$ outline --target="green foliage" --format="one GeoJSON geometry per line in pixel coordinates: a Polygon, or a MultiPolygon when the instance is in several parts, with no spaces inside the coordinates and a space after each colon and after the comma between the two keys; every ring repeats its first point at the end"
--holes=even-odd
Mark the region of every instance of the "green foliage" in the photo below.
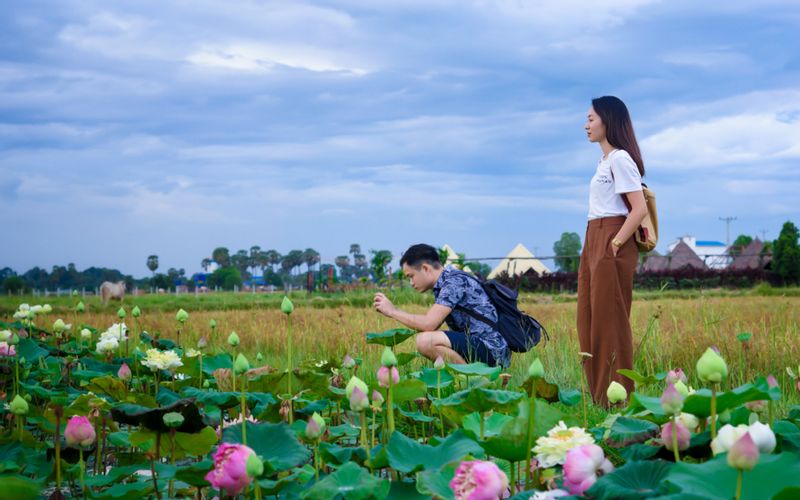
{"type": "Polygon", "coordinates": [[[341,498],[348,500],[385,499],[389,493],[390,485],[388,480],[377,478],[356,464],[349,462],[330,475],[326,477],[307,490],[302,493],[301,498],[306,499],[332,499],[341,498]]]}
{"type": "Polygon", "coordinates": [[[778,238],[774,243],[774,254],[772,264],[773,271],[780,276],[785,284],[796,284],[800,283],[800,247],[797,242],[800,235],[797,228],[792,222],[787,221],[783,226],[778,238]]]}
{"type": "Polygon", "coordinates": [[[21,277],[17,276],[10,276],[4,279],[2,285],[2,290],[5,292],[15,294],[22,292],[25,288],[25,281],[21,277]]]}
{"type": "Polygon", "coordinates": [[[438,445],[434,446],[421,444],[398,432],[393,433],[387,446],[387,450],[390,466],[403,473],[411,473],[422,470],[433,469],[438,469],[448,463],[459,460],[467,456],[481,458],[485,455],[483,449],[473,440],[468,437],[460,429],[450,435],[438,445]]]}
{"type": "Polygon", "coordinates": [[[393,257],[391,251],[387,250],[369,250],[372,257],[370,261],[370,266],[374,279],[378,282],[380,282],[386,278],[386,269],[393,257]]]}
{"type": "Polygon", "coordinates": [[[242,277],[240,272],[237,268],[228,266],[230,267],[221,267],[215,270],[208,278],[208,284],[209,288],[213,288],[218,287],[224,290],[232,290],[236,287],[241,287],[242,283],[242,277]]]}
{"type": "Polygon", "coordinates": [[[556,257],[555,261],[556,265],[561,271],[570,272],[577,272],[579,264],[579,257],[581,249],[581,241],[579,235],[573,232],[564,232],[558,241],[554,243],[553,250],[556,257]]]}
{"type": "Polygon", "coordinates": [[[638,461],[629,463],[609,474],[603,476],[586,492],[587,496],[600,500],[633,500],[658,496],[665,492],[664,480],[670,471],[671,463],[660,460],[653,461],[638,461]]]}
{"type": "Polygon", "coordinates": [[[748,235],[740,234],[734,241],[731,245],[729,251],[733,255],[739,255],[747,245],[748,245],[753,241],[752,237],[748,235]]]}

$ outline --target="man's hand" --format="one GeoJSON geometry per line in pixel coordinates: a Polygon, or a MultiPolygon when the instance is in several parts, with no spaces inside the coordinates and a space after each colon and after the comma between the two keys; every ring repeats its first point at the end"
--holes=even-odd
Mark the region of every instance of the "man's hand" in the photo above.
{"type": "Polygon", "coordinates": [[[373,305],[375,310],[388,317],[391,317],[391,315],[396,309],[392,302],[382,293],[375,293],[373,305]]]}

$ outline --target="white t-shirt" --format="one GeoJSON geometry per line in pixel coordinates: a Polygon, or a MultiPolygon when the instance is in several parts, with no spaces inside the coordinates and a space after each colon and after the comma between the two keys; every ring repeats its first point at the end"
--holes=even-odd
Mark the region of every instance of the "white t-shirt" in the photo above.
{"type": "Polygon", "coordinates": [[[629,212],[620,194],[642,190],[640,173],[634,161],[625,150],[612,150],[605,160],[601,159],[590,184],[588,220],[623,215],[627,216],[629,212]]]}

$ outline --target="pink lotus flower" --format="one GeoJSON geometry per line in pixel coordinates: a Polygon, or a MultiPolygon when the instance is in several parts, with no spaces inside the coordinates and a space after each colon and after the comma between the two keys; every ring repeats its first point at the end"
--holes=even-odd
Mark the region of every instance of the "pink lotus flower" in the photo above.
{"type": "Polygon", "coordinates": [[[4,341],[0,343],[0,357],[12,357],[16,355],[16,350],[14,345],[10,345],[4,341]]]}
{"type": "Polygon", "coordinates": [[[85,448],[93,444],[96,438],[95,430],[88,417],[75,415],[69,419],[64,434],[67,445],[71,447],[78,447],[85,448]]]}
{"type": "Polygon", "coordinates": [[[391,368],[384,366],[382,366],[377,373],[378,382],[380,387],[388,387],[389,383],[389,375],[391,372],[392,384],[393,385],[399,384],[399,373],[396,367],[392,366],[391,368]]]}
{"type": "Polygon", "coordinates": [[[214,456],[214,468],[208,472],[205,478],[213,487],[220,490],[224,490],[224,494],[233,496],[237,495],[247,487],[253,479],[247,475],[247,461],[250,455],[256,453],[250,448],[241,444],[222,443],[214,456]]]}
{"type": "Polygon", "coordinates": [[[775,388],[779,387],[779,385],[776,378],[771,374],[767,377],[768,388],[775,388]]]}
{"type": "Polygon", "coordinates": [[[123,363],[118,371],[117,375],[120,379],[124,381],[128,381],[131,380],[132,374],[132,373],[129,366],[125,363],[123,363]]]}
{"type": "Polygon", "coordinates": [[[369,405],[369,400],[366,394],[358,387],[354,387],[354,388],[349,399],[351,410],[357,412],[365,411],[369,405]]]}
{"type": "Polygon", "coordinates": [[[667,415],[679,415],[683,406],[683,401],[684,397],[679,393],[674,384],[670,382],[660,398],[660,401],[662,408],[667,415]]]}
{"type": "MultiPolygon", "coordinates": [[[[691,433],[679,419],[675,427],[677,430],[677,442],[678,450],[681,451],[686,450],[689,446],[691,438],[691,433]]],[[[672,437],[673,422],[670,421],[662,427],[661,438],[664,445],[669,451],[673,451],[673,435],[672,437]]]]}
{"type": "Polygon", "coordinates": [[[492,462],[475,460],[477,461],[462,461],[449,485],[454,493],[456,500],[496,500],[503,497],[507,490],[509,485],[508,477],[492,462]]]}
{"type": "Polygon", "coordinates": [[[597,481],[598,477],[614,470],[614,468],[610,461],[604,457],[602,448],[594,444],[587,444],[572,448],[567,453],[563,469],[565,477],[564,481],[564,485],[572,495],[581,495],[597,481]]]}
{"type": "Polygon", "coordinates": [[[752,470],[758,462],[760,453],[758,448],[748,431],[740,439],[735,442],[728,453],[727,460],[730,466],[740,470],[752,470]]]}
{"type": "Polygon", "coordinates": [[[688,380],[685,374],[681,368],[677,368],[669,371],[666,377],[666,382],[675,384],[680,381],[686,384],[688,380]]]}

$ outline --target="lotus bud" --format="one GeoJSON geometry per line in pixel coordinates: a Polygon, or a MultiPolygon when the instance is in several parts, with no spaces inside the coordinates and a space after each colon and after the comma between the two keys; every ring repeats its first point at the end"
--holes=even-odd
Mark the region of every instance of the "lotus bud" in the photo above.
{"type": "Polygon", "coordinates": [[[678,381],[674,383],[675,388],[684,398],[688,397],[690,391],[683,381],[679,380],[678,381]]]}
{"type": "Polygon", "coordinates": [[[281,311],[285,314],[290,315],[293,311],[294,310],[294,306],[292,302],[288,297],[284,296],[284,297],[281,304],[281,311]]]}
{"type": "Polygon", "coordinates": [[[534,378],[544,378],[544,367],[538,357],[529,365],[528,373],[529,377],[534,378]]]}
{"type": "Polygon", "coordinates": [[[687,383],[687,378],[685,374],[681,368],[677,368],[677,369],[669,371],[666,377],[666,382],[676,384],[679,380],[685,384],[687,383]]]}
{"type": "Polygon", "coordinates": [[[27,414],[29,410],[29,406],[26,400],[18,394],[14,398],[9,405],[10,411],[15,415],[19,416],[23,416],[27,414]]]}
{"type": "Polygon", "coordinates": [[[235,347],[239,345],[240,344],[240,340],[238,336],[235,331],[232,331],[230,335],[228,337],[227,341],[229,345],[235,347]]]}
{"type": "Polygon", "coordinates": [[[88,340],[92,338],[92,333],[89,329],[85,328],[83,328],[80,333],[83,340],[88,340]]]}
{"type": "Polygon", "coordinates": [[[767,407],[767,400],[758,400],[756,401],[745,402],[745,407],[752,412],[756,413],[760,413],[764,411],[767,407]]]}
{"type": "Polygon", "coordinates": [[[163,415],[162,419],[165,425],[170,428],[177,428],[181,426],[184,422],[184,418],[182,414],[177,412],[170,412],[163,415]]]}
{"type": "Polygon", "coordinates": [[[96,438],[95,430],[88,417],[75,415],[69,419],[64,434],[67,445],[71,447],[78,447],[85,448],[93,444],[96,438]]]}
{"type": "Polygon", "coordinates": [[[399,373],[396,367],[393,366],[390,368],[386,366],[382,366],[377,373],[377,377],[380,387],[389,387],[389,378],[391,375],[391,384],[396,386],[399,382],[399,373]]]}
{"type": "Polygon", "coordinates": [[[612,381],[609,386],[607,390],[607,397],[610,404],[616,404],[620,402],[624,402],[627,398],[627,392],[625,388],[619,383],[615,381],[612,381]]]}
{"type": "Polygon", "coordinates": [[[264,357],[263,356],[261,352],[258,352],[256,356],[256,359],[259,363],[263,362],[264,357]]]}
{"type": "Polygon", "coordinates": [[[0,342],[0,358],[5,357],[14,357],[16,354],[16,349],[14,345],[10,345],[6,342],[0,342]]]}
{"type": "Polygon", "coordinates": [[[771,374],[767,377],[768,388],[778,388],[779,386],[777,379],[771,374]]]}
{"type": "Polygon", "coordinates": [[[130,381],[132,376],[132,373],[130,367],[125,363],[123,363],[119,369],[117,375],[121,380],[126,381],[130,381]]]}
{"type": "Polygon", "coordinates": [[[257,478],[261,476],[264,471],[264,466],[262,460],[254,453],[248,457],[246,464],[246,472],[249,477],[253,478],[257,478]]]}
{"type": "Polygon", "coordinates": [[[699,419],[695,415],[688,413],[683,412],[679,415],[678,419],[690,432],[694,431],[698,428],[699,424],[699,419]]]}
{"type": "Polygon", "coordinates": [[[719,383],[727,377],[728,369],[724,360],[713,348],[708,348],[703,354],[698,361],[696,367],[699,378],[704,382],[719,383]]]}
{"type": "Polygon", "coordinates": [[[85,310],[85,306],[83,302],[81,301],[79,301],[75,308],[76,312],[81,313],[83,313],[85,310]]]}
{"type": "Polygon", "coordinates": [[[315,411],[311,418],[309,418],[305,431],[306,437],[311,440],[316,440],[320,438],[324,432],[326,427],[325,420],[315,411]]]}
{"type": "Polygon", "coordinates": [[[346,354],[343,359],[342,363],[342,367],[348,369],[349,369],[353,368],[356,364],[355,360],[348,354],[346,354]]]}
{"type": "Polygon", "coordinates": [[[206,378],[203,382],[203,388],[207,388],[206,389],[210,388],[210,381],[207,379],[206,378]]]}
{"type": "Polygon", "coordinates": [[[13,334],[10,330],[0,330],[0,341],[7,342],[10,340],[13,334]]]}
{"type": "Polygon", "coordinates": [[[78,295],[78,291],[73,289],[72,291],[72,295],[73,297],[77,297],[78,295]]]}
{"type": "Polygon", "coordinates": [[[252,476],[248,476],[248,458],[255,453],[250,447],[240,444],[221,443],[213,458],[214,462],[213,468],[206,474],[205,478],[215,488],[226,491],[224,493],[236,498],[252,481],[252,476]]]}
{"type": "Polygon", "coordinates": [[[439,354],[434,362],[434,367],[436,370],[440,370],[444,369],[446,365],[444,360],[442,356],[440,355],[439,354]]]}
{"type": "Polygon", "coordinates": [[[365,411],[369,405],[369,401],[366,393],[359,388],[361,387],[355,386],[349,398],[350,406],[351,410],[357,412],[365,411]]]}
{"type": "Polygon", "coordinates": [[[124,319],[126,316],[126,312],[123,307],[120,307],[118,311],[117,310],[117,315],[120,319],[124,319]]]}
{"type": "Polygon", "coordinates": [[[368,385],[359,378],[355,376],[352,376],[345,387],[346,395],[349,399],[352,394],[354,388],[357,387],[361,389],[361,390],[365,395],[368,390],[368,385]]]}
{"type": "Polygon", "coordinates": [[[748,430],[749,433],[761,453],[772,453],[776,446],[776,437],[772,429],[766,424],[756,421],[749,425],[748,430]]]}
{"type": "Polygon", "coordinates": [[[373,404],[375,407],[380,408],[384,402],[384,399],[382,395],[379,391],[375,390],[374,390],[372,394],[372,398],[373,404]]]}
{"type": "Polygon", "coordinates": [[[238,375],[243,373],[250,369],[250,364],[246,357],[241,353],[239,353],[236,358],[233,366],[234,372],[238,375]]]}
{"type": "Polygon", "coordinates": [[[667,415],[679,415],[683,406],[683,397],[677,390],[674,384],[670,383],[663,393],[660,400],[662,408],[667,415]]]}
{"type": "Polygon", "coordinates": [[[52,308],[50,304],[45,304],[41,309],[43,313],[48,314],[52,312],[52,308]]]}
{"type": "Polygon", "coordinates": [[[181,308],[176,314],[176,320],[181,323],[185,323],[188,319],[189,315],[185,310],[181,308]]]}
{"type": "Polygon", "coordinates": [[[397,365],[397,359],[394,353],[388,345],[384,350],[381,357],[381,365],[385,367],[393,367],[397,365]]]}
{"type": "Polygon", "coordinates": [[[66,326],[63,320],[59,318],[53,324],[53,331],[57,333],[62,333],[66,330],[66,326]]]}
{"type": "Polygon", "coordinates": [[[497,465],[489,461],[462,461],[457,468],[454,476],[449,485],[456,499],[496,499],[503,498],[507,491],[509,484],[509,480],[503,471],[499,469],[497,465]]]}
{"type": "Polygon", "coordinates": [[[137,318],[141,316],[141,311],[139,307],[137,306],[135,306],[132,310],[132,316],[135,318],[137,318]]]}
{"type": "Polygon", "coordinates": [[[197,342],[197,348],[199,349],[203,349],[208,346],[208,341],[205,335],[199,338],[197,342]]]}
{"type": "Polygon", "coordinates": [[[217,326],[217,322],[216,320],[212,318],[209,322],[209,325],[212,330],[214,330],[217,326]]]}
{"type": "Polygon", "coordinates": [[[752,470],[758,462],[760,453],[758,448],[749,433],[747,432],[731,446],[727,456],[727,461],[730,466],[739,470],[752,470]]]}
{"type": "MultiPolygon", "coordinates": [[[[685,450],[690,446],[691,433],[683,424],[679,419],[674,427],[677,431],[677,440],[678,450],[681,451],[685,450]]],[[[673,422],[671,421],[662,426],[661,440],[668,451],[673,451],[673,438],[672,434],[673,430],[673,422]]]]}

